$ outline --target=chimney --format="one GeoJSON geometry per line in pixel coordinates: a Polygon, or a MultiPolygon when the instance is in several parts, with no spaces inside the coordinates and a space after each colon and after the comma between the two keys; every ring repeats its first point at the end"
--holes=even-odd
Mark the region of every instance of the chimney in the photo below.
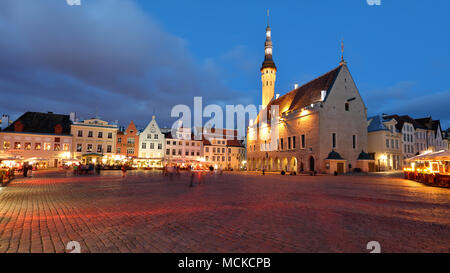
{"type": "Polygon", "coordinates": [[[72,123],[75,123],[76,121],[76,113],[75,112],[71,112],[69,115],[70,117],[70,121],[71,119],[72,123]]]}
{"type": "Polygon", "coordinates": [[[10,119],[9,115],[3,114],[2,117],[1,122],[2,120],[1,126],[1,130],[2,130],[6,129],[9,125],[10,119]]]}
{"type": "Polygon", "coordinates": [[[276,98],[277,100],[280,96],[280,94],[276,94],[276,98]]]}
{"type": "Polygon", "coordinates": [[[321,101],[324,101],[326,97],[327,91],[326,90],[322,90],[321,93],[321,101]]]}
{"type": "Polygon", "coordinates": [[[299,87],[297,83],[294,84],[294,89],[298,89],[298,87],[299,87]]]}

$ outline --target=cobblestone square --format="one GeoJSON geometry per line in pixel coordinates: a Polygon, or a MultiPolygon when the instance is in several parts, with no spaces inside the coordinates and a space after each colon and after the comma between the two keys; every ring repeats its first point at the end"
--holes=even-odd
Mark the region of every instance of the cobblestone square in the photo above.
{"type": "Polygon", "coordinates": [[[0,190],[0,253],[40,253],[67,252],[66,245],[72,240],[80,243],[82,253],[113,252],[160,252],[167,253],[230,252],[234,253],[251,252],[370,252],[366,248],[368,241],[379,241],[382,252],[450,252],[450,189],[433,188],[399,178],[376,176],[289,176],[234,173],[203,175],[200,184],[197,173],[191,188],[189,175],[185,173],[171,179],[156,172],[132,171],[123,179],[120,172],[106,171],[100,176],[74,176],[62,173],[35,173],[35,177],[26,179],[20,178],[0,190]]]}

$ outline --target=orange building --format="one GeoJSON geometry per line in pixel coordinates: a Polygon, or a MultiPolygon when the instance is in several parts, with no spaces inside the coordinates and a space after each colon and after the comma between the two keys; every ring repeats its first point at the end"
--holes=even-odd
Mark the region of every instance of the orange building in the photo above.
{"type": "Polygon", "coordinates": [[[124,155],[124,156],[137,158],[138,157],[139,139],[138,131],[133,121],[131,121],[128,127],[124,132],[122,131],[118,132],[117,137],[117,155],[124,155]]]}

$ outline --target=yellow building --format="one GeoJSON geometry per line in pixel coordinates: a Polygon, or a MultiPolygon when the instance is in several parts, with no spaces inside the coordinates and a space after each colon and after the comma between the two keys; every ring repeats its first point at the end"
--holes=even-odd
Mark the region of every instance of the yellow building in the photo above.
{"type": "Polygon", "coordinates": [[[242,141],[238,140],[237,131],[235,130],[209,128],[203,128],[203,145],[205,162],[216,169],[237,171],[240,170],[245,162],[245,147],[242,141]]]}
{"type": "Polygon", "coordinates": [[[398,130],[398,125],[397,120],[391,117],[389,118],[384,118],[381,116],[376,116],[368,118],[368,152],[375,161],[377,171],[401,170],[402,168],[403,157],[402,148],[402,132],[398,130]]]}
{"type": "Polygon", "coordinates": [[[74,122],[71,127],[71,132],[73,136],[73,153],[75,158],[80,160],[84,163],[106,163],[112,159],[116,149],[118,125],[114,124],[110,124],[107,122],[96,118],[92,118],[79,122],[74,122]]]}

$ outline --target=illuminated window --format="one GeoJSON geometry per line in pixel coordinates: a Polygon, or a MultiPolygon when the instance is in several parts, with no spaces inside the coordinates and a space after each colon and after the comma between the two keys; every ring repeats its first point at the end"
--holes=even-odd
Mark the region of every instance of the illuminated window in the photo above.
{"type": "MultiPolygon", "coordinates": [[[[112,145],[107,145],[107,153],[111,153],[112,151],[112,145]]],[[[133,148],[133,150],[134,150],[134,149],[133,148]]]]}
{"type": "Polygon", "coordinates": [[[31,150],[31,144],[32,143],[28,142],[26,144],[25,142],[24,149],[27,150],[31,150]]]}
{"type": "Polygon", "coordinates": [[[98,138],[103,138],[103,132],[98,132],[98,138]]]}
{"type": "Polygon", "coordinates": [[[49,143],[44,143],[44,151],[50,151],[51,149],[51,144],[49,143]]]}
{"type": "Polygon", "coordinates": [[[89,131],[88,133],[88,137],[92,138],[93,136],[93,131],[89,131]]]}
{"type": "Polygon", "coordinates": [[[91,144],[87,144],[87,152],[92,152],[93,148],[93,145],[91,144]]]}
{"type": "Polygon", "coordinates": [[[102,153],[103,151],[102,145],[97,145],[97,151],[98,153],[102,153]]]}
{"type": "Polygon", "coordinates": [[[14,149],[21,149],[21,143],[19,142],[15,142],[14,147],[14,149]]]}
{"type": "Polygon", "coordinates": [[[77,152],[82,152],[82,144],[77,144],[77,152]]]}
{"type": "Polygon", "coordinates": [[[35,150],[41,150],[41,143],[35,143],[35,150]]]}
{"type": "Polygon", "coordinates": [[[6,141],[5,140],[3,147],[5,150],[11,149],[10,148],[10,144],[11,146],[10,142],[6,141]]]}

